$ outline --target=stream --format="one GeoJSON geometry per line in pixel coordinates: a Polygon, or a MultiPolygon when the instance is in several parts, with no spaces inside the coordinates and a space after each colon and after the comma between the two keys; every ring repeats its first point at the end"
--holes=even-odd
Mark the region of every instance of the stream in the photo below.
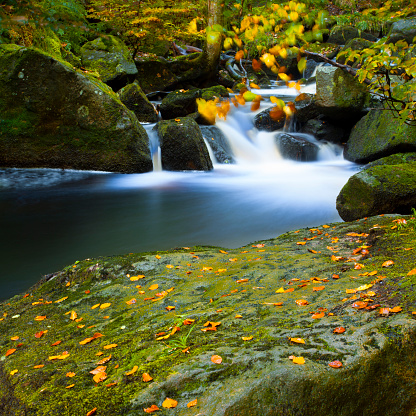
{"type": "MultiPolygon", "coordinates": [[[[341,220],[335,208],[335,200],[341,188],[359,167],[342,159],[342,149],[332,144],[321,145],[318,162],[297,162],[283,159],[274,145],[273,133],[258,132],[253,126],[252,120],[255,114],[247,106],[232,110],[225,121],[220,121],[216,124],[226,136],[237,160],[236,164],[214,164],[214,170],[207,172],[174,172],[162,171],[154,154],[155,171],[144,174],[127,174],[49,169],[0,169],[0,262],[0,300],[25,291],[45,274],[52,273],[78,260],[100,256],[169,249],[182,246],[207,245],[235,248],[258,240],[272,238],[287,231],[341,220]]],[[[278,90],[262,90],[263,96],[274,95],[289,101],[297,91],[282,88],[278,90]]],[[[272,105],[264,101],[259,111],[272,105]]]]}

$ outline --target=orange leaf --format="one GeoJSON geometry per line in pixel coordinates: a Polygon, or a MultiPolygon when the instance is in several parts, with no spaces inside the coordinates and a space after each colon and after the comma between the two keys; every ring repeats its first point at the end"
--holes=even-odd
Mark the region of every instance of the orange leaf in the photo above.
{"type": "Polygon", "coordinates": [[[100,305],[100,309],[104,309],[108,308],[111,304],[112,303],[104,303],[100,305]]]}
{"type": "Polygon", "coordinates": [[[13,342],[14,341],[19,340],[19,336],[14,336],[10,338],[13,342]]]}
{"type": "Polygon", "coordinates": [[[313,287],[313,291],[320,291],[325,289],[325,286],[316,286],[318,287],[313,287]]]}
{"type": "Polygon", "coordinates": [[[59,345],[62,341],[57,341],[52,344],[51,345],[51,346],[55,346],[59,345]]]}
{"type": "Polygon", "coordinates": [[[211,361],[216,364],[221,364],[222,362],[222,357],[218,355],[214,355],[211,357],[211,361]]]}
{"type": "Polygon", "coordinates": [[[333,330],[333,334],[334,333],[340,334],[345,332],[347,330],[343,327],[337,327],[333,330]]]}
{"type": "Polygon", "coordinates": [[[305,364],[305,359],[302,357],[296,357],[294,355],[292,359],[293,363],[301,365],[305,364]]]}
{"type": "Polygon", "coordinates": [[[379,310],[379,314],[384,316],[388,316],[390,311],[390,308],[380,308],[379,310]]]}
{"type": "Polygon", "coordinates": [[[93,409],[89,411],[86,415],[87,416],[92,416],[96,414],[97,408],[93,408],[93,409]]]}
{"type": "Polygon", "coordinates": [[[147,373],[143,373],[142,376],[142,381],[144,382],[148,382],[154,379],[147,373]]]}
{"type": "Polygon", "coordinates": [[[68,372],[67,374],[66,372],[66,377],[72,378],[73,377],[77,374],[73,372],[68,372]]]}
{"type": "Polygon", "coordinates": [[[36,365],[32,368],[37,369],[42,368],[45,366],[43,365],[36,365]]]}
{"type": "Polygon", "coordinates": [[[152,406],[148,408],[143,408],[144,412],[148,413],[152,413],[156,411],[160,410],[157,405],[152,404],[154,405],[150,405],[152,406]]]}
{"type": "Polygon", "coordinates": [[[295,244],[300,245],[304,245],[307,243],[305,242],[298,242],[295,244]]]}
{"type": "Polygon", "coordinates": [[[244,57],[244,52],[243,50],[239,50],[235,55],[235,60],[239,61],[240,60],[244,57]]]}
{"type": "Polygon", "coordinates": [[[361,301],[357,301],[355,302],[351,305],[352,307],[357,309],[361,309],[365,308],[368,304],[369,303],[361,301]]]}
{"type": "Polygon", "coordinates": [[[162,404],[163,407],[166,408],[175,408],[177,406],[178,402],[176,400],[168,398],[166,398],[162,404]]]}
{"type": "Polygon", "coordinates": [[[332,255],[331,258],[331,260],[336,262],[342,260],[343,258],[344,257],[332,255]]]}
{"type": "Polygon", "coordinates": [[[130,278],[130,281],[136,281],[141,279],[145,277],[144,275],[139,275],[135,276],[131,276],[130,278]]]}
{"type": "Polygon", "coordinates": [[[47,331],[40,331],[36,333],[35,332],[35,337],[37,338],[41,338],[47,331]]]}
{"type": "Polygon", "coordinates": [[[393,265],[394,265],[394,261],[390,260],[386,260],[388,261],[383,262],[382,267],[389,267],[393,265]]]}
{"type": "Polygon", "coordinates": [[[139,366],[135,365],[132,370],[129,371],[124,374],[127,375],[131,375],[135,373],[138,369],[138,367],[139,366]]]}
{"type": "Polygon", "coordinates": [[[193,407],[197,405],[197,399],[193,400],[187,404],[187,406],[188,408],[193,407]]]}
{"type": "Polygon", "coordinates": [[[177,307],[173,306],[166,306],[165,309],[169,311],[173,310],[177,307]]]}
{"type": "Polygon", "coordinates": [[[126,304],[131,305],[131,304],[135,304],[136,303],[136,299],[134,298],[130,299],[132,300],[126,301],[126,304]]]}
{"type": "Polygon", "coordinates": [[[303,299],[299,300],[296,300],[295,303],[300,306],[304,306],[309,304],[309,302],[303,299]]]}
{"type": "Polygon", "coordinates": [[[246,337],[242,337],[243,342],[244,341],[248,341],[253,339],[253,336],[248,336],[246,337]]]}
{"type": "Polygon", "coordinates": [[[103,347],[105,349],[110,349],[114,348],[118,346],[118,344],[110,344],[103,347]]]}
{"type": "Polygon", "coordinates": [[[242,279],[240,279],[235,282],[238,283],[248,282],[248,279],[246,278],[242,279]]]}
{"type": "Polygon", "coordinates": [[[108,366],[100,366],[96,367],[93,371],[92,369],[89,373],[95,375],[100,373],[105,372],[105,371],[107,367],[108,366]]]}
{"type": "Polygon", "coordinates": [[[319,319],[324,317],[325,316],[324,312],[320,312],[322,313],[316,313],[311,316],[312,319],[319,319]]]}
{"type": "Polygon", "coordinates": [[[6,353],[5,355],[6,357],[14,353],[16,350],[15,348],[11,348],[13,349],[9,349],[6,353]]]}
{"type": "Polygon", "coordinates": [[[101,365],[106,363],[111,360],[112,356],[111,353],[109,356],[102,359],[97,363],[97,365],[101,365]]]}
{"type": "Polygon", "coordinates": [[[71,311],[70,316],[70,320],[74,320],[73,321],[77,319],[77,313],[75,311],[71,311]]]}
{"type": "Polygon", "coordinates": [[[403,310],[402,309],[400,306],[395,306],[397,307],[390,308],[389,311],[389,312],[396,313],[397,313],[403,310]]]}
{"type": "Polygon", "coordinates": [[[37,321],[41,321],[47,318],[46,317],[46,316],[36,316],[35,319],[37,321]]]}
{"type": "Polygon", "coordinates": [[[158,284],[154,284],[150,286],[149,289],[150,290],[154,290],[158,288],[159,287],[158,284]]]}
{"type": "Polygon", "coordinates": [[[255,72],[256,72],[260,71],[262,64],[262,62],[255,59],[253,59],[252,62],[252,67],[255,72]]]}
{"type": "Polygon", "coordinates": [[[339,368],[343,366],[341,362],[337,360],[330,362],[328,365],[333,368],[339,368]]]}
{"type": "Polygon", "coordinates": [[[74,384],[72,384],[67,386],[64,388],[68,389],[72,388],[76,385],[74,384]]]}
{"type": "Polygon", "coordinates": [[[333,274],[332,277],[334,279],[338,279],[341,277],[339,275],[335,274],[333,274]]]}
{"type": "Polygon", "coordinates": [[[104,381],[107,377],[107,374],[105,372],[101,372],[96,374],[95,374],[93,378],[94,382],[97,383],[104,381]]]}
{"type": "Polygon", "coordinates": [[[412,269],[412,270],[408,272],[407,276],[416,275],[416,268],[414,269],[412,269]]]}

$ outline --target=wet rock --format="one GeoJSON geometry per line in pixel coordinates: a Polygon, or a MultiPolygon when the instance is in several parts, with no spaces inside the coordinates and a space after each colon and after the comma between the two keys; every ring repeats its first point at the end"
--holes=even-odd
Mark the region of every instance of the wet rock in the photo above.
{"type": "Polygon", "coordinates": [[[319,110],[316,104],[315,97],[313,94],[302,93],[297,97],[294,102],[295,108],[295,116],[297,121],[301,123],[306,123],[307,121],[316,117],[319,115],[319,110]]]}
{"type": "Polygon", "coordinates": [[[258,130],[271,132],[282,129],[284,127],[286,119],[284,112],[279,112],[275,113],[276,107],[271,107],[265,110],[264,110],[257,114],[254,118],[254,125],[258,130]]]}
{"type": "Polygon", "coordinates": [[[336,120],[351,120],[353,117],[359,119],[362,111],[367,105],[370,99],[370,95],[365,85],[361,84],[353,76],[338,68],[330,66],[318,67],[316,74],[316,103],[321,113],[330,118],[336,120]]]}
{"type": "Polygon", "coordinates": [[[86,76],[71,66],[35,49],[5,46],[0,48],[0,165],[6,167],[40,167],[97,170],[120,172],[146,172],[152,169],[147,133],[132,112],[125,107],[109,87],[92,76],[86,76]]]}
{"type": "Polygon", "coordinates": [[[300,132],[312,135],[318,140],[332,143],[341,144],[346,143],[349,137],[352,126],[348,124],[336,123],[321,115],[317,117],[309,120],[300,128],[300,132]]]}
{"type": "Polygon", "coordinates": [[[414,378],[416,323],[410,312],[414,309],[413,276],[407,275],[414,266],[414,253],[410,250],[391,250],[391,247],[412,247],[414,237],[410,229],[405,229],[397,236],[391,228],[397,217],[384,216],[351,223],[339,223],[287,233],[277,238],[235,249],[203,248],[179,249],[167,252],[134,254],[83,260],[45,278],[27,292],[29,297],[17,296],[2,303],[0,380],[0,409],[4,415],[15,414],[16,409],[39,416],[62,413],[63,406],[69,415],[85,415],[96,407],[102,415],[139,414],[153,405],[174,416],[239,416],[290,415],[327,416],[373,415],[393,416],[414,414],[416,393],[410,380],[414,378]],[[352,256],[368,271],[379,270],[380,275],[363,276],[350,259],[352,250],[369,244],[372,257],[352,256]],[[96,383],[91,372],[106,358],[106,380],[96,383]],[[391,308],[401,305],[403,312],[379,315],[378,307],[391,308]],[[177,400],[177,407],[165,410],[161,405],[167,397],[177,400]],[[331,260],[333,254],[327,247],[335,238],[337,247],[337,261],[331,260]],[[290,356],[304,357],[305,365],[294,364],[290,356]],[[342,363],[342,368],[332,368],[328,364],[336,359],[342,363]],[[393,260],[393,267],[381,268],[384,260],[393,260]],[[149,373],[153,381],[142,382],[142,373],[149,373]],[[223,361],[217,365],[210,359],[218,354],[223,361]],[[78,314],[79,323],[70,319],[71,310],[78,314]],[[345,333],[333,333],[336,327],[345,327],[345,333]],[[49,331],[38,338],[33,335],[45,329],[49,331]],[[357,289],[357,294],[346,294],[346,289],[357,289]],[[20,336],[21,348],[11,337],[20,336]],[[374,294],[358,288],[367,285],[374,294]],[[375,301],[368,303],[360,292],[375,301]],[[192,408],[186,405],[196,399],[197,403],[192,408]],[[320,318],[314,318],[310,312],[319,312],[320,318]],[[10,348],[16,348],[15,353],[5,355],[10,348]],[[66,377],[69,372],[77,373],[75,378],[66,377]],[[36,316],[47,316],[43,321],[35,320],[36,316]],[[296,304],[300,299],[308,303],[303,306],[296,304]],[[303,344],[289,339],[303,339],[303,344]],[[63,359],[49,358],[63,355],[63,359]]]}
{"type": "Polygon", "coordinates": [[[203,139],[202,134],[198,125],[194,120],[188,117],[172,120],[160,121],[156,126],[159,135],[162,159],[162,166],[164,170],[178,171],[187,170],[203,170],[207,171],[213,169],[212,161],[209,156],[207,147],[203,139]]]}
{"type": "Polygon", "coordinates": [[[411,17],[413,18],[404,19],[394,22],[391,28],[389,33],[387,42],[390,43],[390,42],[395,43],[401,40],[405,40],[409,44],[414,43],[414,38],[416,35],[416,17],[411,17]]]}
{"type": "Polygon", "coordinates": [[[138,72],[134,62],[126,45],[119,39],[113,36],[109,35],[104,37],[100,37],[83,45],[80,52],[82,64],[88,70],[98,72],[101,80],[109,85],[116,91],[128,83],[129,80],[133,81],[134,77],[138,72]]]}
{"type": "Polygon", "coordinates": [[[358,163],[367,163],[371,161],[397,153],[416,151],[416,129],[406,124],[394,115],[393,111],[387,110],[373,109],[356,124],[352,130],[348,141],[344,151],[344,157],[348,160],[358,163]]]}
{"type": "Polygon", "coordinates": [[[350,40],[356,38],[362,38],[368,40],[372,42],[377,41],[377,37],[369,33],[364,32],[360,30],[353,26],[336,25],[332,28],[328,39],[328,43],[332,43],[340,45],[344,45],[350,40]]]}
{"type": "Polygon", "coordinates": [[[214,126],[200,126],[203,137],[207,140],[208,144],[214,152],[215,157],[219,163],[235,163],[232,150],[230,146],[226,137],[218,127],[214,126]]]}
{"type": "MultiPolygon", "coordinates": [[[[299,161],[313,161],[317,159],[318,152],[319,150],[319,146],[308,139],[307,135],[293,134],[284,133],[280,133],[275,136],[275,140],[280,153],[283,158],[288,159],[299,161]]],[[[308,137],[313,139],[313,136],[308,137]]]]}
{"type": "MultiPolygon", "coordinates": [[[[344,50],[350,49],[354,51],[358,50],[362,50],[370,47],[370,46],[374,43],[370,41],[362,38],[352,38],[354,39],[350,39],[340,51],[341,52],[346,51],[344,50]]],[[[344,56],[340,56],[342,57],[337,58],[337,62],[344,64],[346,63],[346,57],[344,56]]],[[[348,65],[355,67],[354,63],[357,61],[348,61],[348,65]]]]}
{"type": "Polygon", "coordinates": [[[410,214],[411,208],[416,206],[416,162],[404,164],[372,166],[352,176],[340,192],[337,198],[337,209],[341,217],[346,221],[350,221],[365,217],[379,214],[400,213],[410,214]]]}
{"type": "Polygon", "coordinates": [[[138,83],[134,82],[125,86],[120,90],[118,92],[120,99],[126,107],[134,112],[137,118],[141,122],[145,122],[154,123],[158,121],[158,117],[155,109],[139,86],[138,83]]]}

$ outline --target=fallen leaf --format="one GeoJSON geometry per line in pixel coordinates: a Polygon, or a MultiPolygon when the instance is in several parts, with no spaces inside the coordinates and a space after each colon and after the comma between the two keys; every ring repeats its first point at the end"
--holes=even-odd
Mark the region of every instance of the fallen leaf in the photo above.
{"type": "Polygon", "coordinates": [[[147,373],[143,373],[142,376],[142,381],[144,382],[148,382],[154,379],[147,373]]]}
{"type": "Polygon", "coordinates": [[[369,303],[361,301],[357,301],[355,302],[351,305],[352,307],[357,309],[361,309],[365,308],[368,304],[369,303]]]}
{"type": "Polygon", "coordinates": [[[16,374],[18,371],[19,370],[15,369],[9,372],[11,373],[8,374],[12,375],[16,374]]]}
{"type": "Polygon", "coordinates": [[[389,267],[393,265],[394,265],[394,261],[390,260],[386,260],[388,261],[383,262],[382,267],[389,267]]]}
{"type": "Polygon", "coordinates": [[[347,330],[343,327],[336,327],[333,331],[333,333],[340,334],[345,332],[347,330]]]}
{"type": "Polygon", "coordinates": [[[41,338],[46,332],[47,334],[47,330],[45,331],[40,331],[36,333],[35,332],[35,337],[37,338],[41,338]]]}
{"type": "Polygon", "coordinates": [[[304,245],[307,243],[305,242],[298,242],[295,244],[300,245],[304,245]]]}
{"type": "Polygon", "coordinates": [[[15,352],[16,350],[17,349],[13,348],[8,350],[7,351],[5,355],[6,357],[9,356],[15,352]]]}
{"type": "Polygon", "coordinates": [[[325,289],[325,286],[319,286],[311,288],[314,290],[312,291],[320,291],[325,289]]]}
{"type": "Polygon", "coordinates": [[[114,348],[118,346],[118,344],[110,344],[103,347],[105,349],[110,349],[114,348]]]}
{"type": "Polygon", "coordinates": [[[14,341],[19,340],[19,336],[14,336],[10,338],[13,342],[14,341]]]}
{"type": "Polygon", "coordinates": [[[294,355],[292,359],[293,363],[301,365],[305,364],[305,359],[302,357],[296,357],[294,355]]]}
{"type": "Polygon", "coordinates": [[[390,308],[389,311],[389,312],[396,313],[403,311],[401,310],[403,309],[399,306],[395,306],[397,307],[390,308]]]}
{"type": "Polygon", "coordinates": [[[332,255],[331,258],[331,260],[336,262],[342,260],[343,258],[344,257],[332,255]]]}
{"type": "Polygon", "coordinates": [[[96,304],[91,307],[91,309],[95,309],[100,306],[100,303],[96,304]]]}
{"type": "Polygon", "coordinates": [[[390,308],[382,307],[384,308],[380,308],[379,310],[379,314],[383,316],[388,316],[390,311],[390,308]]]}
{"type": "Polygon", "coordinates": [[[95,383],[99,383],[103,381],[107,378],[107,374],[104,372],[100,372],[96,374],[95,374],[93,378],[93,380],[95,383]]]}
{"type": "Polygon", "coordinates": [[[177,406],[178,402],[175,400],[170,398],[166,398],[162,404],[163,407],[166,408],[175,408],[177,406]]]}
{"type": "Polygon", "coordinates": [[[112,356],[111,353],[109,356],[102,359],[97,363],[97,365],[101,365],[106,363],[111,360],[112,356]]]}
{"type": "Polygon", "coordinates": [[[75,386],[75,384],[72,384],[67,386],[64,388],[69,389],[75,386]]]}
{"type": "Polygon", "coordinates": [[[221,364],[222,362],[222,357],[218,355],[214,355],[211,357],[211,361],[216,364],[221,364]]]}
{"type": "Polygon", "coordinates": [[[75,311],[71,311],[70,314],[70,320],[74,320],[73,321],[77,319],[77,313],[75,311]]]}
{"type": "Polygon", "coordinates": [[[37,321],[41,321],[46,319],[46,316],[36,316],[35,319],[37,321]]]}
{"type": "Polygon", "coordinates": [[[188,408],[193,407],[197,405],[197,399],[193,400],[191,402],[187,403],[187,406],[188,408]]]}
{"type": "Polygon", "coordinates": [[[139,367],[136,365],[132,368],[133,369],[125,373],[125,375],[132,375],[137,371],[139,367]]]}
{"type": "Polygon", "coordinates": [[[169,311],[173,310],[177,307],[173,306],[166,306],[165,309],[169,311]]]}
{"type": "Polygon", "coordinates": [[[66,351],[64,351],[61,355],[53,356],[49,356],[49,359],[50,361],[55,360],[62,360],[68,358],[70,354],[66,351]]]}
{"type": "Polygon", "coordinates": [[[86,415],[87,416],[92,416],[96,414],[97,408],[93,408],[93,409],[89,411],[86,415]]]}
{"type": "MultiPolygon", "coordinates": [[[[152,413],[156,411],[160,410],[157,405],[152,404],[154,405],[152,405],[148,408],[143,408],[144,412],[148,413],[152,413]]],[[[160,259],[160,256],[159,257],[160,259]]]]}
{"type": "Polygon", "coordinates": [[[319,313],[315,313],[310,317],[313,319],[319,319],[324,317],[325,315],[325,313],[323,312],[319,313]]]}
{"type": "Polygon", "coordinates": [[[100,305],[100,309],[105,309],[109,307],[110,305],[111,307],[111,303],[104,303],[100,305]]]}
{"type": "Polygon", "coordinates": [[[289,338],[290,341],[296,343],[301,344],[305,344],[305,341],[301,338],[289,338]]]}
{"type": "Polygon", "coordinates": [[[333,368],[339,368],[343,366],[341,362],[337,360],[330,362],[328,365],[333,368]]]}
{"type": "Polygon", "coordinates": [[[69,297],[67,296],[62,298],[61,298],[55,301],[54,303],[59,303],[67,299],[69,297]]]}
{"type": "Polygon", "coordinates": [[[154,284],[152,285],[147,289],[150,290],[155,290],[160,286],[158,284],[154,284]]]}
{"type": "Polygon", "coordinates": [[[141,279],[145,277],[144,275],[139,275],[135,276],[131,276],[130,278],[130,281],[136,281],[141,279]]]}
{"type": "Polygon", "coordinates": [[[283,293],[286,291],[282,288],[284,287],[282,287],[278,289],[274,292],[277,293],[283,293]]]}
{"type": "Polygon", "coordinates": [[[295,303],[300,306],[304,306],[309,304],[309,302],[303,299],[299,299],[301,300],[296,300],[295,303]]]}
{"type": "Polygon", "coordinates": [[[72,378],[73,377],[77,374],[73,372],[67,372],[66,375],[66,377],[72,378]]]}
{"type": "Polygon", "coordinates": [[[36,365],[32,367],[35,369],[39,369],[44,367],[43,363],[42,365],[36,365]]]}
{"type": "Polygon", "coordinates": [[[414,269],[413,269],[407,273],[407,276],[416,275],[416,268],[414,269]]]}
{"type": "Polygon", "coordinates": [[[253,339],[253,336],[249,336],[245,337],[243,335],[242,340],[244,341],[248,341],[253,339]]]}
{"type": "Polygon", "coordinates": [[[58,340],[60,341],[57,341],[52,344],[51,345],[51,346],[55,346],[59,345],[62,341],[58,340]]]}
{"type": "Polygon", "coordinates": [[[136,303],[137,302],[135,298],[130,299],[132,300],[126,301],[126,304],[131,305],[136,303]]]}

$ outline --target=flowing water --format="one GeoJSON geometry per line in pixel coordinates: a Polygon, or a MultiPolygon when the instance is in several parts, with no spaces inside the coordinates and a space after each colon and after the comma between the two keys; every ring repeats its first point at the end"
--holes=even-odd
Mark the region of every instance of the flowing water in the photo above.
{"type": "MultiPolygon", "coordinates": [[[[240,107],[217,125],[227,137],[236,159],[236,164],[215,164],[212,172],[167,172],[160,169],[160,151],[156,136],[151,134],[151,147],[156,171],[144,174],[121,174],[40,169],[0,169],[0,262],[0,298],[4,299],[26,290],[45,274],[51,273],[78,260],[99,256],[168,249],[176,247],[198,245],[214,245],[233,248],[262,239],[272,238],[288,230],[340,220],[335,207],[336,196],[349,177],[357,170],[356,166],[342,159],[341,149],[333,145],[321,145],[318,161],[305,163],[283,160],[275,146],[272,133],[259,132],[253,128],[252,120],[254,113],[240,107]]],[[[293,90],[286,92],[265,90],[264,95],[270,94],[283,96],[294,95],[293,90]]],[[[146,126],[147,131],[151,131],[152,126],[146,126]]]]}

